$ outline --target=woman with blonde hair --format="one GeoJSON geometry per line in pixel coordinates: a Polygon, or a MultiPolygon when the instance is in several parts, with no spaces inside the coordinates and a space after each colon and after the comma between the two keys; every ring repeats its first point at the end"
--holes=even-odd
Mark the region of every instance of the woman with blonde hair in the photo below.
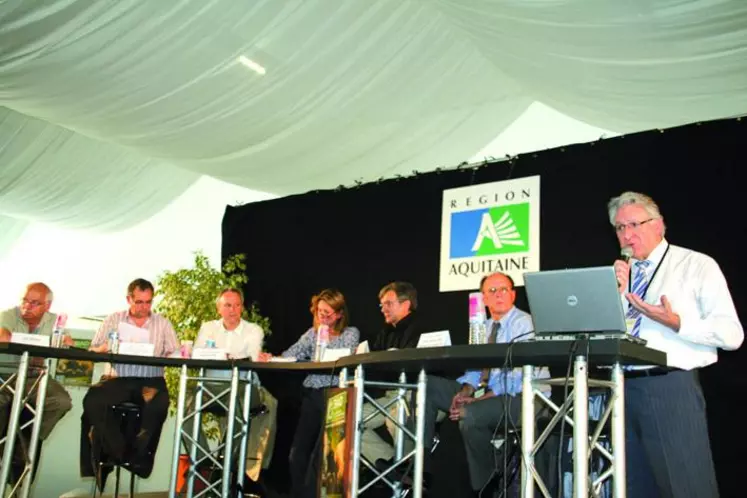
{"type": "MultiPolygon", "coordinates": [[[[326,374],[308,374],[303,382],[302,400],[299,419],[292,444],[289,458],[292,496],[298,498],[315,497],[320,464],[318,450],[323,427],[326,389],[337,385],[338,376],[330,372],[326,374]]],[[[347,348],[353,353],[359,344],[360,332],[356,327],[349,326],[349,316],[344,296],[341,292],[335,289],[326,289],[311,298],[310,311],[313,317],[313,324],[302,336],[280,356],[305,361],[314,359],[318,333],[320,326],[327,326],[329,330],[329,349],[347,348]]]]}

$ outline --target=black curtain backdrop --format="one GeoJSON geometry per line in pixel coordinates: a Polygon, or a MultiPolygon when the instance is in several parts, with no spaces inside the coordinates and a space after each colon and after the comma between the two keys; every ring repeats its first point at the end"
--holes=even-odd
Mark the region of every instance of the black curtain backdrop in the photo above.
{"type": "MultiPolygon", "coordinates": [[[[423,330],[451,330],[453,343],[467,343],[467,292],[438,292],[442,190],[451,188],[541,174],[541,266],[543,270],[611,264],[620,251],[605,209],[609,198],[629,189],[650,194],[660,206],[667,225],[667,239],[672,243],[707,253],[721,265],[743,323],[747,315],[747,285],[742,278],[747,268],[742,254],[746,235],[743,214],[744,145],[747,129],[745,120],[733,119],[646,132],[535,153],[473,169],[441,171],[327,191],[320,191],[226,209],[223,224],[223,258],[239,253],[247,254],[247,301],[258,301],[262,312],[272,319],[272,334],[266,341],[267,350],[277,354],[292,343],[310,326],[309,297],[325,287],[338,287],[347,298],[353,324],[361,329],[363,339],[371,337],[382,325],[377,296],[379,288],[393,280],[407,280],[418,288],[423,330]]],[[[747,386],[747,375],[743,370],[745,350],[721,352],[718,364],[701,371],[706,393],[712,442],[722,496],[740,496],[740,473],[747,461],[740,403],[747,386]]],[[[300,379],[291,384],[281,379],[264,379],[284,404],[276,452],[268,475],[282,485],[288,445],[294,426],[294,401],[300,379]]],[[[452,452],[462,454],[458,444],[440,448],[455,471],[434,489],[433,496],[458,496],[466,490],[465,463],[454,464],[452,452]]],[[[527,309],[523,288],[518,291],[517,306],[527,309]]],[[[459,432],[448,422],[443,429],[448,433],[459,432]]]]}

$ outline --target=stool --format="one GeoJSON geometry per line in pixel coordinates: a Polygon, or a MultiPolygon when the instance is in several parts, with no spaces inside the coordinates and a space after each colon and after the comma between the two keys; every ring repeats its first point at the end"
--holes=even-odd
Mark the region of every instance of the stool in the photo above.
{"type": "MultiPolygon", "coordinates": [[[[125,436],[127,441],[134,443],[140,430],[141,422],[141,408],[138,404],[130,402],[125,402],[111,406],[111,412],[114,417],[119,419],[119,428],[125,436]]],[[[128,461],[123,462],[110,460],[103,460],[98,463],[97,476],[99,482],[103,467],[111,467],[115,468],[115,487],[114,498],[119,498],[119,488],[121,467],[130,472],[130,498],[134,496],[135,473],[133,471],[133,467],[132,462],[128,461]]],[[[126,454],[131,453],[131,447],[126,448],[126,454]]],[[[103,489],[101,489],[101,496],[103,496],[103,489]]],[[[96,494],[94,489],[94,498],[96,494]]]]}

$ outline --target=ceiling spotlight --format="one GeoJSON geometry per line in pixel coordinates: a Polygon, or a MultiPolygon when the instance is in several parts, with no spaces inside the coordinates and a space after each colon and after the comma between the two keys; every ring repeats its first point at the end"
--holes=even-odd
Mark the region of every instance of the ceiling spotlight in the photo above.
{"type": "Polygon", "coordinates": [[[245,66],[259,74],[263,76],[266,72],[266,69],[264,67],[248,58],[248,57],[242,55],[238,57],[238,61],[245,66]]]}

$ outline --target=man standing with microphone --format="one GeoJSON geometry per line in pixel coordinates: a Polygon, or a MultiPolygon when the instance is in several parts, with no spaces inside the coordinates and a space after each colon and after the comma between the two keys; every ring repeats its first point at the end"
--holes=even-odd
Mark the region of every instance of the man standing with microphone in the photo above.
{"type": "Polygon", "coordinates": [[[650,197],[636,192],[626,192],[608,202],[608,213],[622,250],[620,259],[614,264],[630,334],[646,340],[647,346],[667,353],[667,367],[627,367],[625,376],[627,471],[627,495],[636,498],[710,498],[719,497],[707,428],[705,402],[696,370],[718,361],[718,349],[735,350],[743,343],[744,335],[724,276],[715,260],[705,254],[669,244],[664,237],[666,227],[658,207],[650,197]]]}

